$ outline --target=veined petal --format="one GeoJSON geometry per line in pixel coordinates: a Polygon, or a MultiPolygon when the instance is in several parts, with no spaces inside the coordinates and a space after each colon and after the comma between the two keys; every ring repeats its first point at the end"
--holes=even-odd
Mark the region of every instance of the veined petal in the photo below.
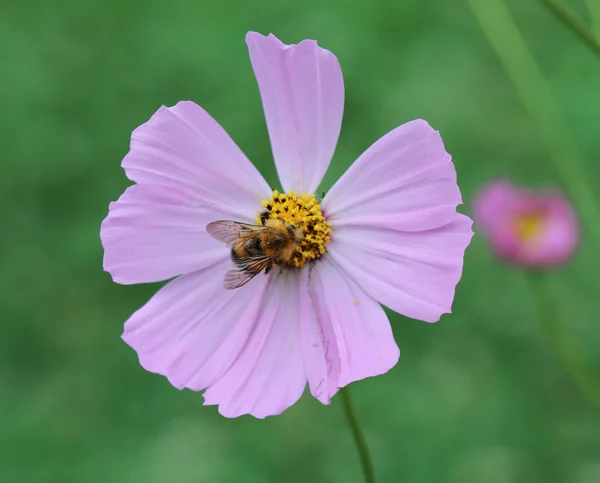
{"type": "Polygon", "coordinates": [[[222,377],[243,350],[251,336],[263,299],[265,289],[268,284],[268,278],[260,275],[243,287],[236,290],[225,290],[221,282],[230,261],[218,263],[197,272],[179,277],[161,288],[148,303],[132,315],[126,323],[123,338],[138,354],[141,365],[148,371],[164,375],[178,389],[189,388],[195,391],[204,389],[222,377]]]}
{"type": "Polygon", "coordinates": [[[267,38],[255,32],[249,32],[246,37],[252,65],[257,79],[278,174],[285,192],[294,189],[299,192],[315,193],[327,169],[333,155],[340,132],[343,113],[344,91],[342,72],[337,58],[327,50],[320,48],[315,40],[305,40],[296,45],[285,45],[271,33],[267,38]]]}
{"type": "Polygon", "coordinates": [[[161,107],[148,121],[133,132],[129,152],[124,159],[122,165],[130,179],[141,184],[170,186],[185,192],[189,197],[208,209],[228,212],[233,219],[242,221],[254,219],[261,201],[270,195],[271,190],[261,175],[220,125],[205,111],[193,102],[184,101],[171,108],[161,107]]]}
{"type": "Polygon", "coordinates": [[[464,252],[472,236],[471,221],[467,216],[456,214],[456,220],[443,226],[429,230],[417,232],[401,232],[389,227],[342,227],[335,231],[335,241],[329,245],[328,250],[335,262],[370,295],[379,302],[397,312],[409,317],[430,322],[438,321],[442,314],[450,312],[456,285],[461,278],[464,252]]]}
{"type": "Polygon", "coordinates": [[[331,398],[340,388],[354,381],[385,373],[397,363],[400,353],[394,339],[390,324],[384,311],[378,303],[333,264],[331,259],[327,257],[315,263],[310,273],[309,291],[317,317],[306,317],[301,320],[301,335],[303,356],[305,360],[309,385],[312,395],[327,405],[331,398]]]}
{"type": "Polygon", "coordinates": [[[377,141],[360,156],[328,192],[322,203],[328,219],[334,225],[386,226],[405,231],[419,231],[441,226],[456,218],[456,205],[463,203],[456,181],[456,172],[439,134],[423,120],[415,120],[398,127],[377,141]]]}
{"type": "Polygon", "coordinates": [[[283,270],[274,274],[263,297],[261,309],[244,349],[227,372],[204,392],[205,404],[210,405],[218,404],[220,413],[227,417],[235,417],[245,414],[250,414],[258,418],[279,414],[296,402],[300,397],[306,385],[306,377],[299,339],[299,319],[301,312],[307,309],[307,287],[300,284],[301,278],[298,270],[283,270]]]}
{"type": "Polygon", "coordinates": [[[168,279],[178,275],[201,269],[228,258],[228,250],[206,233],[205,227],[207,223],[224,215],[211,209],[190,198],[186,191],[178,191],[176,187],[145,185],[134,185],[129,187],[117,201],[110,204],[108,215],[102,223],[100,232],[104,251],[104,270],[111,274],[115,282],[125,284],[153,282],[168,279]]]}
{"type": "Polygon", "coordinates": [[[270,195],[271,191],[262,177],[220,126],[202,108],[191,102],[181,102],[171,108],[161,107],[148,122],[133,131],[130,150],[122,164],[129,178],[139,183],[127,189],[117,202],[111,203],[108,216],[102,223],[101,238],[105,250],[104,269],[110,272],[116,282],[126,284],[158,281],[203,268],[227,256],[227,250],[205,233],[205,227],[209,222],[222,218],[245,222],[253,222],[262,199],[270,195]]]}
{"type": "Polygon", "coordinates": [[[441,315],[450,311],[456,285],[461,277],[464,252],[472,236],[470,219],[456,212],[456,206],[461,203],[461,196],[456,181],[456,173],[449,154],[445,150],[440,136],[425,121],[417,120],[408,123],[390,132],[367,150],[349,169],[328,193],[322,203],[323,209],[333,229],[332,243],[327,248],[336,263],[370,295],[383,304],[404,315],[431,322],[439,320],[441,315]]]}

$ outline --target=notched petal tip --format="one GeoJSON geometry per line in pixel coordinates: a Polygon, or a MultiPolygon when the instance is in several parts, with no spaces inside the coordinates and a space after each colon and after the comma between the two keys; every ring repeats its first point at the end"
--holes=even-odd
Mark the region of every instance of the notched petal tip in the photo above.
{"type": "Polygon", "coordinates": [[[270,33],[266,36],[257,32],[249,31],[246,35],[245,40],[248,46],[261,44],[265,46],[269,44],[271,47],[275,47],[281,50],[286,50],[296,48],[302,46],[309,46],[321,49],[320,50],[328,53],[335,57],[331,52],[318,46],[318,41],[311,39],[304,39],[296,44],[285,44],[276,36],[272,33],[270,33]]]}
{"type": "Polygon", "coordinates": [[[113,210],[117,208],[117,202],[110,202],[108,214],[101,223],[99,235],[103,251],[103,256],[102,263],[103,271],[109,274],[113,282],[122,285],[130,285],[138,283],[134,278],[128,278],[123,276],[119,268],[119,264],[115,262],[116,254],[113,240],[114,236],[114,227],[111,228],[110,224],[114,224],[113,215],[113,210]]]}
{"type": "Polygon", "coordinates": [[[251,61],[260,91],[276,167],[284,191],[295,190],[299,192],[314,193],[318,187],[328,167],[334,152],[340,132],[344,105],[344,90],[341,68],[334,54],[322,48],[313,40],[304,40],[296,44],[286,45],[271,33],[268,37],[250,31],[246,37],[251,61]]]}
{"type": "Polygon", "coordinates": [[[211,400],[206,398],[204,393],[204,397],[203,406],[217,406],[217,410],[220,415],[228,419],[234,419],[246,416],[250,416],[254,418],[262,420],[268,417],[277,416],[289,409],[289,406],[282,407],[279,409],[267,411],[253,409],[249,410],[233,409],[216,401],[211,400]]]}
{"type": "Polygon", "coordinates": [[[273,34],[271,33],[267,36],[257,32],[250,31],[246,34],[245,41],[249,48],[269,45],[269,46],[284,50],[283,49],[288,46],[285,44],[273,34]]]}
{"type": "Polygon", "coordinates": [[[310,391],[311,395],[324,405],[330,405],[332,397],[337,393],[340,388],[339,386],[330,389],[331,392],[327,392],[327,379],[321,379],[315,386],[310,384],[311,381],[309,381],[310,391]]]}
{"type": "Polygon", "coordinates": [[[424,132],[428,130],[431,134],[434,133],[439,133],[439,131],[435,129],[425,120],[421,118],[418,118],[413,120],[406,123],[404,124],[408,125],[413,124],[420,129],[424,130],[424,132]]]}
{"type": "Polygon", "coordinates": [[[107,263],[106,254],[103,259],[103,271],[109,274],[113,282],[120,285],[134,285],[139,283],[134,279],[130,279],[124,276],[118,272],[119,268],[108,262],[107,263]]]}

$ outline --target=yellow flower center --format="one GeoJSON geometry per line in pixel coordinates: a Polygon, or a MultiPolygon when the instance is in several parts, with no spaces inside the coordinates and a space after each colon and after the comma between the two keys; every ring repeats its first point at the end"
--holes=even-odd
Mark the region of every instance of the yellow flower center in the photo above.
{"type": "Polygon", "coordinates": [[[269,219],[280,219],[301,229],[304,235],[303,239],[298,245],[295,252],[287,262],[288,266],[301,268],[307,261],[317,259],[324,254],[332,232],[331,225],[326,220],[321,210],[320,204],[313,194],[296,193],[292,190],[287,195],[274,190],[271,198],[263,201],[262,205],[264,209],[259,212],[256,223],[262,224],[261,215],[269,219]]]}
{"type": "Polygon", "coordinates": [[[513,222],[517,235],[522,242],[535,242],[542,232],[545,221],[545,216],[541,213],[535,213],[531,214],[523,214],[516,216],[513,222]]]}

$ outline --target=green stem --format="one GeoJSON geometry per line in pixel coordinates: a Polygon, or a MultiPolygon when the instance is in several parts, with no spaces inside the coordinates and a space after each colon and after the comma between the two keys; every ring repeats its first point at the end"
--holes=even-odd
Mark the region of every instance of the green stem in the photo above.
{"type": "Polygon", "coordinates": [[[346,387],[340,389],[340,392],[347,420],[352,432],[360,459],[365,481],[367,483],[375,483],[375,476],[372,462],[370,457],[369,452],[364,435],[361,429],[355,414],[349,393],[349,389],[346,387]]]}
{"type": "Polygon", "coordinates": [[[569,7],[559,0],[540,0],[540,2],[546,6],[558,20],[562,22],[584,41],[595,53],[596,55],[600,56],[600,46],[592,33],[581,19],[569,9],[569,7]]]}
{"type": "Polygon", "coordinates": [[[586,182],[591,179],[581,167],[581,155],[577,146],[569,132],[569,127],[555,101],[550,88],[503,0],[466,0],[488,40],[500,59],[522,102],[537,126],[538,131],[547,151],[553,160],[559,174],[575,201],[583,219],[597,242],[600,243],[600,211],[593,192],[586,182]]]}
{"type": "Polygon", "coordinates": [[[592,30],[594,34],[596,41],[600,43],[600,0],[587,0],[587,6],[590,14],[592,26],[592,30]]]}
{"type": "Polygon", "coordinates": [[[548,286],[547,281],[542,273],[528,272],[526,276],[531,288],[539,313],[542,322],[547,330],[548,336],[567,372],[573,380],[583,396],[590,405],[600,409],[600,388],[575,339],[569,330],[562,324],[559,310],[555,302],[555,298],[548,286]]]}

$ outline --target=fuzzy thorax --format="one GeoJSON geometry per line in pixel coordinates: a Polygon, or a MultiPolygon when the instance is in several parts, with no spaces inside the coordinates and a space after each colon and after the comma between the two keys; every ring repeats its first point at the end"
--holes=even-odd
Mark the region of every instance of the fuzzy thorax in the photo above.
{"type": "Polygon", "coordinates": [[[297,247],[293,255],[287,262],[288,266],[301,268],[307,261],[317,259],[324,254],[332,234],[331,225],[326,220],[321,210],[320,204],[313,194],[296,193],[292,190],[287,194],[279,193],[276,189],[270,198],[262,202],[263,209],[257,216],[257,225],[262,223],[261,217],[269,219],[280,219],[290,224],[298,227],[302,230],[304,237],[297,247]]]}

